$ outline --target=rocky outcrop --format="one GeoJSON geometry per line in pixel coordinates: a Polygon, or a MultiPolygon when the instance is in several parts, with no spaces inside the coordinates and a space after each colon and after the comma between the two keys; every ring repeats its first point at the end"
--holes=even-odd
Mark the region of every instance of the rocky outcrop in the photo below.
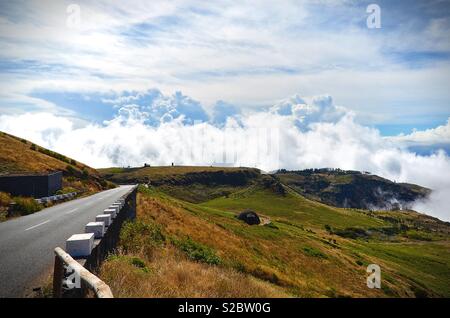
{"type": "Polygon", "coordinates": [[[257,214],[257,213],[251,210],[246,210],[242,212],[236,217],[240,220],[250,225],[258,225],[262,222],[257,214]]]}

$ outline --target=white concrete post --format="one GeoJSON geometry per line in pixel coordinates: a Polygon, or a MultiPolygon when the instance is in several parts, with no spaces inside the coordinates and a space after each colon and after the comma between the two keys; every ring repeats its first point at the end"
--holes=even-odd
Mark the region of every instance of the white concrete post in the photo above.
{"type": "Polygon", "coordinates": [[[105,226],[104,222],[89,222],[85,227],[85,233],[94,233],[94,237],[97,238],[102,238],[104,235],[105,230],[105,226]]]}
{"type": "Polygon", "coordinates": [[[93,248],[94,242],[94,233],[87,233],[83,234],[76,234],[71,236],[66,242],[66,249],[67,253],[73,257],[84,257],[89,256],[93,248]]]}

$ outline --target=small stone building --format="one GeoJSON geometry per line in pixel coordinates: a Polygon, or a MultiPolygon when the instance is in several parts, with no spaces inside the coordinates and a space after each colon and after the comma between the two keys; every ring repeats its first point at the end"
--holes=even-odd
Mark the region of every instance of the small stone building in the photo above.
{"type": "Polygon", "coordinates": [[[22,196],[38,198],[54,195],[58,190],[62,189],[62,174],[61,170],[56,172],[37,174],[16,174],[0,175],[0,191],[9,193],[14,196],[22,196]]]}

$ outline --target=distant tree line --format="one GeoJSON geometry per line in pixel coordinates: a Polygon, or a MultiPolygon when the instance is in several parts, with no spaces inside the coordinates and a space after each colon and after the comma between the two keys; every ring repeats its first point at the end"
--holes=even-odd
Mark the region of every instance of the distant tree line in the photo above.
{"type": "Polygon", "coordinates": [[[363,172],[351,170],[345,170],[338,168],[309,168],[311,169],[295,170],[290,171],[285,169],[280,169],[276,172],[279,174],[292,173],[300,175],[307,176],[315,174],[324,174],[341,175],[345,175],[354,174],[352,175],[361,174],[369,174],[371,173],[365,171],[363,172]]]}
{"type": "Polygon", "coordinates": [[[63,155],[45,148],[40,147],[32,143],[30,149],[35,151],[39,151],[41,153],[45,154],[54,158],[62,161],[75,166],[77,165],[77,162],[73,159],[71,159],[63,155]]]}

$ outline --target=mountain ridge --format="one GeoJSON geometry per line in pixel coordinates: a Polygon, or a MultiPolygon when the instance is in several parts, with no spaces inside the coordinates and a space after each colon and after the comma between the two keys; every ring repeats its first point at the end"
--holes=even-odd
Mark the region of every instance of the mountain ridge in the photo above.
{"type": "Polygon", "coordinates": [[[353,208],[371,210],[392,210],[411,209],[415,201],[428,198],[432,190],[415,184],[405,183],[397,183],[385,178],[366,172],[347,170],[324,168],[320,169],[312,169],[288,171],[283,169],[278,171],[274,174],[283,183],[289,186],[295,191],[311,199],[333,206],[345,208],[353,208]]]}

